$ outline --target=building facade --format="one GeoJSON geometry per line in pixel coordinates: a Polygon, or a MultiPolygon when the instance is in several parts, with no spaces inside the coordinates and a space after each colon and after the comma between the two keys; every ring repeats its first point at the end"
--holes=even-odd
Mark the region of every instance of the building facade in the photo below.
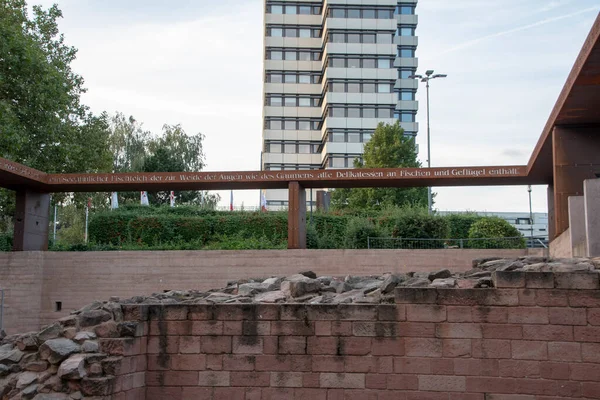
{"type": "MultiPolygon", "coordinates": [[[[418,20],[415,12],[417,0],[266,0],[264,22],[264,69],[263,146],[261,165],[262,170],[280,171],[337,168],[352,168],[354,159],[362,156],[364,144],[368,141],[379,122],[394,123],[399,120],[407,135],[417,135],[418,129],[416,118],[418,104],[415,98],[418,81],[409,77],[416,73],[417,61],[415,54],[418,42],[415,33],[418,20]]],[[[265,195],[268,209],[286,208],[288,203],[287,190],[268,190],[265,195]]]]}

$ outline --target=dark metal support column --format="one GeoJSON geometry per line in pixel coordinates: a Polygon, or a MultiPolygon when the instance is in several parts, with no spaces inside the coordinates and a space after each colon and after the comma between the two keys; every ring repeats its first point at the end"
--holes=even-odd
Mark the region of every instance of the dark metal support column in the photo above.
{"type": "Polygon", "coordinates": [[[46,193],[41,193],[23,190],[25,191],[17,191],[16,198],[16,205],[13,246],[13,251],[48,251],[49,216],[50,200],[50,195],[46,193]]]}
{"type": "Polygon", "coordinates": [[[297,182],[289,182],[289,189],[288,220],[288,249],[306,249],[306,190],[297,182]]]}

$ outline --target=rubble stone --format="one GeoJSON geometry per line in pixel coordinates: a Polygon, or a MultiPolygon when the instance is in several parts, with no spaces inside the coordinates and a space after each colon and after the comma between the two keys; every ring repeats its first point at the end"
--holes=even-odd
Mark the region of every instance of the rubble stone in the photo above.
{"type": "Polygon", "coordinates": [[[80,346],[74,342],[68,339],[63,338],[47,340],[40,348],[40,358],[43,360],[48,360],[52,364],[57,364],[72,354],[80,351],[80,346]]]}
{"type": "Polygon", "coordinates": [[[77,380],[81,379],[87,375],[85,368],[85,355],[81,354],[74,354],[67,359],[61,363],[57,373],[60,378],[63,379],[77,380]]]}

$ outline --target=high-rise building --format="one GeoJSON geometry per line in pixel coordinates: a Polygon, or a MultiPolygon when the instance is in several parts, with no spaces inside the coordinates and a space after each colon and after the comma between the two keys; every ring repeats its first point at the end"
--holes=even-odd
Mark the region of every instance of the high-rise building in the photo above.
{"type": "MultiPolygon", "coordinates": [[[[335,168],[352,168],[354,159],[362,156],[364,143],[368,142],[379,122],[394,123],[399,120],[407,135],[416,135],[419,127],[415,120],[418,104],[415,98],[418,81],[408,77],[416,73],[417,23],[416,0],[265,0],[263,148],[261,160],[262,170],[301,170],[335,168]]],[[[287,207],[287,190],[268,190],[266,197],[268,209],[287,207]]]]}

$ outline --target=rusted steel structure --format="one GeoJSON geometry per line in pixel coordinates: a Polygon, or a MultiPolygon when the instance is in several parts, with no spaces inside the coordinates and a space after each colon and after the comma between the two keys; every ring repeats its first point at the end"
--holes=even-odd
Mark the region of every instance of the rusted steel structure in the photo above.
{"type": "Polygon", "coordinates": [[[288,248],[306,248],[306,188],[389,187],[522,185],[548,184],[549,233],[552,240],[568,229],[568,197],[583,195],[583,181],[600,177],[600,18],[599,14],[579,55],[527,165],[467,167],[294,171],[186,172],[105,174],[49,174],[0,158],[0,187],[17,191],[17,206],[15,224],[14,250],[47,250],[49,193],[58,192],[95,192],[99,191],[259,189],[289,188],[289,211],[288,248]]]}

